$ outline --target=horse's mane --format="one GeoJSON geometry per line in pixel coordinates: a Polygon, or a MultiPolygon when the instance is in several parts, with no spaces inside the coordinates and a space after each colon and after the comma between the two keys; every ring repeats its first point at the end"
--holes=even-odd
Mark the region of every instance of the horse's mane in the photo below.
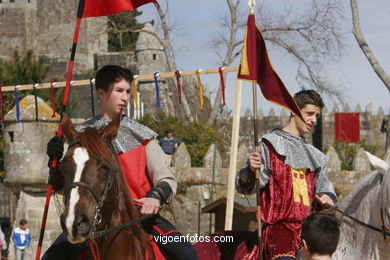
{"type": "Polygon", "coordinates": [[[90,127],[86,127],[85,130],[78,135],[80,140],[81,146],[87,149],[89,156],[90,156],[95,159],[104,160],[105,162],[112,163],[113,159],[114,159],[113,155],[113,151],[111,151],[109,147],[105,144],[104,139],[104,135],[101,135],[97,129],[90,127]]]}

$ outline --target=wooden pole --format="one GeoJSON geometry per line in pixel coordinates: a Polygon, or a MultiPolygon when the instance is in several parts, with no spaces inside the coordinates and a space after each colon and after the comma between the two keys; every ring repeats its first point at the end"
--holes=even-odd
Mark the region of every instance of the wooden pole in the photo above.
{"type": "Polygon", "coordinates": [[[231,142],[229,172],[228,180],[227,203],[226,207],[225,224],[225,230],[232,230],[233,212],[234,202],[235,184],[236,168],[237,164],[238,142],[239,133],[240,117],[241,104],[242,90],[242,81],[236,78],[235,101],[234,100],[233,114],[232,139],[231,142]]]}
{"type": "MultiPolygon", "coordinates": [[[[90,79],[85,80],[78,80],[72,81],[72,87],[83,86],[90,85],[90,79]]],[[[154,80],[153,74],[145,74],[137,76],[137,81],[149,81],[154,80]]],[[[219,74],[218,68],[209,68],[207,69],[203,69],[199,74],[219,74]]],[[[175,72],[165,72],[160,74],[159,79],[165,79],[172,78],[176,77],[175,72]]],[[[196,76],[197,70],[189,70],[187,71],[182,71],[180,76],[196,76]]],[[[51,88],[51,83],[39,83],[37,89],[37,90],[42,89],[51,88]]],[[[18,90],[29,90],[33,89],[32,84],[19,85],[18,90]]],[[[10,86],[3,86],[1,91],[5,92],[14,91],[15,86],[14,85],[10,86]]],[[[225,72],[234,72],[238,71],[238,67],[226,67],[225,72]]],[[[66,86],[66,82],[56,82],[55,88],[62,88],[66,86]]]]}
{"type": "MultiPolygon", "coordinates": [[[[261,244],[262,232],[261,211],[260,198],[260,172],[258,168],[256,171],[256,180],[255,184],[256,190],[257,206],[257,210],[258,232],[258,245],[259,251],[258,249],[259,256],[258,254],[258,259],[262,260],[262,248],[261,244]]],[[[255,149],[256,151],[260,152],[260,149],[258,139],[258,133],[257,112],[257,87],[255,82],[252,83],[253,93],[253,112],[254,134],[254,139],[255,149]]]]}

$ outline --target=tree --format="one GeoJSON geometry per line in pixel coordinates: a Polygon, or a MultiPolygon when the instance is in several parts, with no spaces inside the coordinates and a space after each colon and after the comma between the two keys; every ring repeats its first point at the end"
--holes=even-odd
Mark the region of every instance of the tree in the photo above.
{"type": "MultiPolygon", "coordinates": [[[[5,85],[28,84],[43,82],[46,78],[49,71],[49,67],[44,64],[44,58],[35,58],[32,51],[28,49],[27,53],[22,57],[16,49],[13,54],[12,58],[8,61],[0,59],[0,84],[5,85]]],[[[4,109],[6,113],[9,110],[15,105],[15,101],[12,92],[3,93],[4,109]]],[[[23,91],[19,97],[21,98],[32,93],[32,91],[23,91]]],[[[45,93],[46,97],[48,94],[48,90],[45,93]]]]}
{"type": "Polygon", "coordinates": [[[208,149],[212,143],[216,143],[220,148],[222,143],[215,130],[209,126],[204,122],[190,122],[185,118],[169,116],[162,113],[159,113],[154,116],[148,115],[139,120],[140,123],[149,127],[158,133],[161,139],[165,134],[166,130],[170,129],[174,130],[175,137],[179,138],[185,143],[191,158],[191,163],[193,167],[203,167],[203,158],[207,152],[208,149]]]}
{"type": "Polygon", "coordinates": [[[143,13],[135,10],[131,12],[125,12],[109,16],[108,17],[108,50],[113,52],[130,51],[134,51],[139,32],[138,31],[143,28],[143,24],[139,24],[135,18],[143,13]]]}
{"type": "MultiPolygon", "coordinates": [[[[383,68],[378,61],[365,39],[361,30],[359,18],[359,12],[357,0],[350,0],[350,4],[352,13],[353,29],[353,34],[359,46],[377,75],[384,84],[386,88],[390,91],[390,77],[383,68]]],[[[389,127],[383,127],[386,132],[386,151],[389,150],[390,144],[389,127]]],[[[386,124],[388,124],[389,119],[387,119],[386,124]]]]}
{"type": "MultiPolygon", "coordinates": [[[[340,2],[336,0],[332,0],[320,1],[312,0],[303,11],[299,11],[291,7],[291,6],[276,12],[272,11],[264,5],[257,6],[257,19],[265,40],[292,58],[298,65],[297,74],[296,78],[302,88],[315,88],[321,92],[336,98],[341,102],[342,100],[342,92],[339,86],[323,76],[323,68],[327,63],[338,60],[341,54],[343,47],[343,29],[339,26],[341,21],[344,19],[340,2]]],[[[246,21],[239,20],[238,17],[248,17],[239,13],[241,1],[226,0],[229,10],[229,14],[222,19],[221,26],[224,31],[228,31],[228,36],[223,33],[214,40],[212,45],[216,50],[223,50],[224,54],[219,51],[222,66],[230,66],[235,59],[240,56],[243,41],[242,36],[242,31],[245,27],[246,21]]],[[[219,87],[215,100],[212,113],[208,121],[209,124],[214,124],[220,106],[221,92],[219,87]]]]}

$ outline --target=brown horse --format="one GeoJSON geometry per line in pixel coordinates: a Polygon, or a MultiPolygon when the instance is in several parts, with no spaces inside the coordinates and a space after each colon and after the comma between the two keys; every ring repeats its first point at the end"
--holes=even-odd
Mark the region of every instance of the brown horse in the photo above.
{"type": "Polygon", "coordinates": [[[119,117],[102,129],[86,128],[84,132],[77,132],[68,117],[64,115],[61,125],[69,146],[59,168],[64,177],[64,195],[65,209],[61,217],[61,226],[68,239],[72,243],[90,242],[90,252],[84,254],[86,259],[155,259],[153,249],[149,237],[138,223],[129,225],[124,228],[115,228],[138,217],[130,195],[125,184],[116,154],[111,144],[112,140],[116,137],[120,121],[119,117]]]}

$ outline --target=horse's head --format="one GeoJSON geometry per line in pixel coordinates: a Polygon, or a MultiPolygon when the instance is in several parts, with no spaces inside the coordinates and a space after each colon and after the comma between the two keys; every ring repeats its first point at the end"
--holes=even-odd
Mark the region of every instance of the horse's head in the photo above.
{"type": "Polygon", "coordinates": [[[383,174],[383,178],[381,186],[379,193],[381,206],[381,212],[383,219],[383,223],[388,230],[390,230],[390,167],[389,162],[386,162],[374,156],[367,152],[366,153],[372,166],[382,174],[383,174]]]}
{"type": "Polygon", "coordinates": [[[65,210],[61,217],[61,225],[63,230],[71,243],[78,243],[87,240],[98,225],[104,225],[108,223],[102,223],[100,209],[106,201],[106,197],[110,190],[119,166],[111,142],[116,136],[120,121],[119,117],[101,129],[87,128],[81,133],[77,132],[69,118],[64,114],[61,126],[68,143],[69,147],[61,163],[60,168],[65,178],[64,193],[65,210]]]}

